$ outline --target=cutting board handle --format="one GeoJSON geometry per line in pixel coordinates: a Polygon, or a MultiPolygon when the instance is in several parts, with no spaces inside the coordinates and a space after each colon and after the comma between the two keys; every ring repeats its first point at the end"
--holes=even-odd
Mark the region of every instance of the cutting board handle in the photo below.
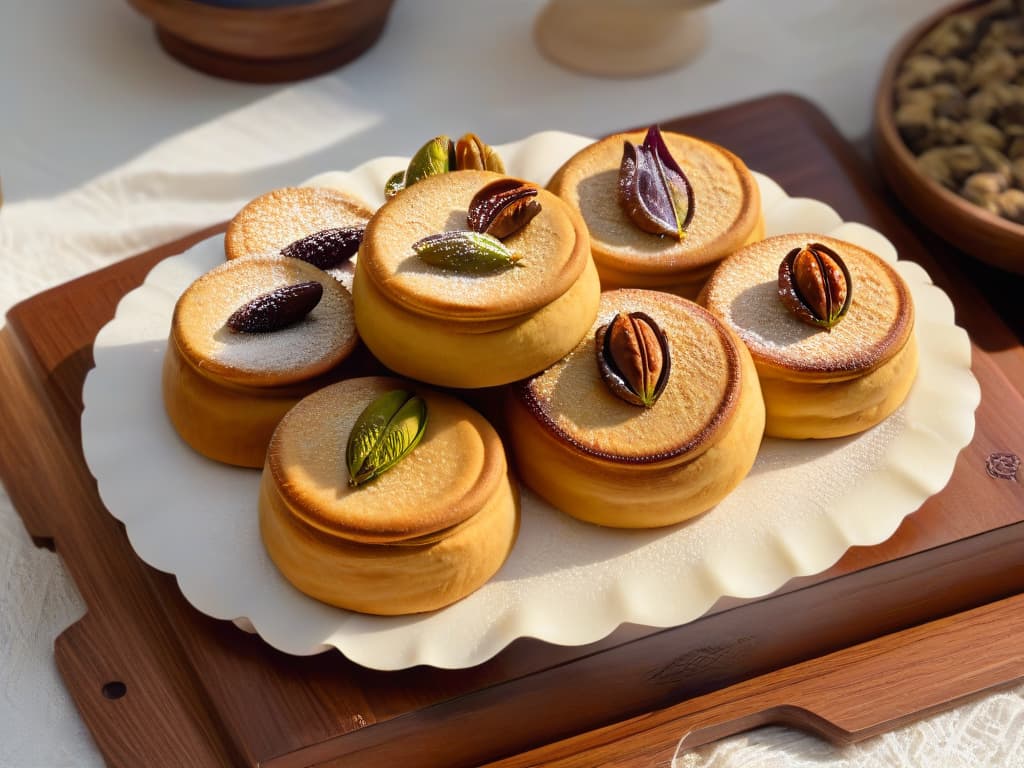
{"type": "Polygon", "coordinates": [[[806,731],[838,744],[848,744],[897,727],[923,715],[946,709],[967,698],[1024,680],[1024,648],[1019,638],[1024,635],[1024,593],[884,636],[692,698],[674,705],[490,764],[486,768],[587,768],[598,764],[606,768],[636,768],[653,765],[668,765],[675,756],[725,737],[768,724],[783,724],[806,731]]]}

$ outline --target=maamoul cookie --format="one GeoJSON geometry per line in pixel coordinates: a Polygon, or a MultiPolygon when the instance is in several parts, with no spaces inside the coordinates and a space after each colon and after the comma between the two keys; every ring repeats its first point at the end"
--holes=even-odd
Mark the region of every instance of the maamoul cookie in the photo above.
{"type": "Polygon", "coordinates": [[[308,396],[286,415],[275,432],[268,451],[259,496],[260,529],[267,551],[284,576],[299,590],[319,600],[354,611],[386,615],[414,613],[439,609],[480,588],[500,567],[512,549],[519,525],[518,497],[498,434],[478,412],[452,397],[406,381],[377,377],[344,380],[308,396]],[[376,461],[360,424],[389,424],[397,424],[399,435],[382,441],[399,449],[386,457],[398,461],[377,476],[366,466],[376,461]],[[360,418],[369,405],[373,413],[360,418]]]}
{"type": "Polygon", "coordinates": [[[651,129],[647,132],[618,133],[585,147],[563,164],[547,187],[579,211],[589,230],[592,252],[604,290],[622,287],[656,288],[694,299],[716,263],[740,247],[763,237],[764,225],[757,182],[740,158],[719,146],[689,136],[651,129]]]}
{"type": "MultiPolygon", "coordinates": [[[[200,277],[186,289],[175,306],[163,370],[163,396],[167,414],[181,437],[198,452],[214,460],[240,466],[262,467],[269,439],[280,418],[304,396],[348,373],[342,364],[358,346],[351,296],[342,285],[322,271],[302,261],[279,256],[255,257],[231,260],[200,277]],[[309,313],[277,331],[237,332],[228,326],[228,319],[243,307],[263,295],[305,285],[305,294],[322,290],[322,296],[309,313]]],[[[274,300],[259,302],[271,315],[283,313],[294,300],[274,300]]],[[[249,314],[259,325],[259,312],[249,314]]]]}
{"type": "MultiPolygon", "coordinates": [[[[270,191],[249,202],[230,220],[225,236],[225,252],[228,260],[246,256],[278,254],[296,242],[321,232],[337,233],[342,249],[347,254],[334,259],[312,257],[311,263],[328,271],[351,289],[352,266],[349,261],[361,239],[361,233],[356,239],[354,229],[363,229],[374,212],[367,204],[348,193],[325,187],[286,187],[270,191]]],[[[305,249],[311,252],[317,250],[326,256],[330,249],[305,249]]],[[[284,255],[295,256],[287,251],[284,255]]]]}
{"type": "Polygon", "coordinates": [[[751,356],[731,331],[700,306],[672,294],[624,288],[602,294],[599,315],[588,335],[568,356],[540,374],[510,389],[507,401],[507,424],[516,467],[524,483],[560,510],[586,521],[612,527],[655,527],[676,523],[711,509],[737,485],[752,467],[764,430],[764,406],[751,356]]]}
{"type": "Polygon", "coordinates": [[[591,326],[598,305],[599,285],[583,223],[560,199],[543,189],[490,172],[466,170],[428,177],[394,195],[369,222],[358,257],[353,290],[357,326],[366,345],[389,369],[423,381],[446,386],[474,388],[510,383],[544,369],[572,349],[591,326]],[[490,213],[509,211],[495,219],[500,224],[515,219],[522,227],[511,232],[499,226],[497,237],[470,228],[469,215],[474,199],[488,198],[495,183],[494,206],[483,206],[490,213]],[[425,250],[422,243],[434,241],[435,248],[425,250]]]}
{"type": "Polygon", "coordinates": [[[790,438],[829,438],[858,433],[882,421],[904,401],[916,376],[918,353],[913,331],[914,307],[907,285],[889,263],[857,245],[815,234],[787,234],[752,244],[725,261],[713,274],[702,293],[701,302],[739,335],[751,352],[759,374],[767,412],[767,435],[790,438]],[[783,280],[786,303],[780,298],[780,275],[783,280]]]}

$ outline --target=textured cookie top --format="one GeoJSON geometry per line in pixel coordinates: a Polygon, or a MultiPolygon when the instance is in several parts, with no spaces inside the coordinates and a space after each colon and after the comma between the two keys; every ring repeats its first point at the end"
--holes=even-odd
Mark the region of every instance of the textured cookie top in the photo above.
{"type": "Polygon", "coordinates": [[[400,192],[380,209],[369,224],[358,257],[368,277],[384,295],[407,310],[433,317],[455,320],[486,320],[517,317],[538,310],[563,294],[579,278],[590,255],[588,239],[582,224],[559,199],[542,188],[536,198],[542,209],[524,228],[502,240],[506,246],[521,258],[516,266],[485,274],[469,274],[425,264],[414,251],[412,245],[424,237],[448,231],[468,230],[467,210],[474,195],[487,184],[502,176],[484,171],[461,171],[429,177],[400,192]]]}
{"type": "Polygon", "coordinates": [[[701,296],[701,303],[735,330],[750,350],[760,371],[773,371],[781,375],[794,374],[848,377],[866,372],[885,362],[903,347],[912,332],[914,313],[911,296],[904,281],[888,263],[860,246],[820,235],[803,233],[778,236],[746,246],[719,266],[708,281],[701,296]],[[852,297],[847,314],[829,331],[803,323],[787,310],[778,297],[779,264],[791,250],[817,241],[832,249],[842,258],[851,275],[852,297]]]}
{"type": "Polygon", "coordinates": [[[585,339],[568,355],[552,367],[520,385],[519,395],[536,418],[558,439],[563,440],[584,454],[625,463],[652,463],[698,455],[715,442],[720,428],[730,420],[742,385],[740,362],[734,337],[717,319],[695,303],[667,293],[634,289],[623,289],[603,293],[597,320],[585,339]],[[599,327],[610,322],[616,313],[643,312],[652,318],[666,334],[671,351],[671,372],[666,388],[652,408],[631,405],[615,396],[605,384],[597,366],[595,333],[599,327]]]}
{"type": "Polygon", "coordinates": [[[412,382],[379,377],[349,379],[324,388],[301,400],[282,420],[275,432],[268,450],[267,468],[293,514],[324,532],[355,541],[420,543],[416,539],[440,533],[470,518],[492,498],[508,471],[501,439],[483,416],[462,402],[412,382]],[[350,488],[345,451],[353,425],[366,406],[382,394],[395,388],[414,392],[427,402],[427,427],[419,444],[391,469],[367,483],[350,488]]]}
{"type": "Polygon", "coordinates": [[[357,343],[351,294],[340,284],[326,273],[302,261],[279,256],[254,256],[229,261],[204,274],[188,287],[176,303],[170,334],[184,357],[201,370],[210,372],[236,383],[252,386],[277,386],[294,383],[325,372],[349,355],[357,343]],[[235,311],[255,298],[278,288],[316,280],[323,286],[323,296],[315,308],[303,319],[291,326],[265,333],[235,333],[224,324],[235,311]]]}
{"type": "MultiPolygon", "coordinates": [[[[271,191],[256,198],[244,206],[229,223],[225,236],[225,252],[228,260],[245,256],[278,254],[281,249],[301,238],[326,229],[364,226],[374,213],[367,204],[351,195],[334,189],[315,187],[287,187],[271,191]]],[[[328,271],[350,288],[352,265],[346,262],[328,271]]]]}
{"type": "Polygon", "coordinates": [[[617,269],[655,275],[691,270],[719,260],[743,244],[757,225],[761,214],[759,190],[753,176],[739,158],[719,146],[680,134],[665,132],[663,136],[673,156],[685,173],[694,190],[694,214],[683,240],[647,233],[638,228],[625,214],[618,200],[618,179],[625,141],[642,145],[645,131],[613,135],[584,148],[566,162],[549,183],[549,188],[581,213],[590,234],[595,261],[617,269]]]}

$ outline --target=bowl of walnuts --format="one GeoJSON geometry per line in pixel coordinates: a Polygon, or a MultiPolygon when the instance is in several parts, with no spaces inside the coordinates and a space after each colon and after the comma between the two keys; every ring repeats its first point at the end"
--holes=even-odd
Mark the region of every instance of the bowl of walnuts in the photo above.
{"type": "Polygon", "coordinates": [[[1024,0],[976,0],[946,8],[910,32],[893,51],[886,66],[876,99],[873,142],[876,158],[883,176],[905,205],[929,228],[975,258],[1007,270],[1024,274],[1024,0]]]}

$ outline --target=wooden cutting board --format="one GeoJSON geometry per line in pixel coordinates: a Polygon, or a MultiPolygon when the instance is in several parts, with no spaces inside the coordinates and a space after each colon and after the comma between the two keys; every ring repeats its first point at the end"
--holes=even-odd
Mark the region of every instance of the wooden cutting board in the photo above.
{"type": "Polygon", "coordinates": [[[95,334],[112,316],[116,303],[159,260],[218,230],[214,228],[38,295],[12,309],[0,337],[0,474],[31,536],[54,543],[87,603],[88,614],[57,639],[56,663],[99,747],[111,765],[377,766],[391,764],[453,768],[504,759],[499,765],[648,765],[670,758],[676,741],[690,729],[689,745],[760,723],[780,720],[818,729],[833,739],[855,739],[1024,675],[1018,642],[1024,608],[1024,488],[1011,456],[1024,454],[1024,348],[993,306],[1020,326],[1015,300],[1024,284],[974,265],[925,234],[924,246],[876,184],[858,155],[812,104],[783,94],[662,125],[719,142],[743,156],[751,167],[775,178],[790,194],[828,201],[847,220],[864,222],[889,236],[903,257],[920,262],[951,297],[974,342],[973,370],[983,388],[975,437],[959,458],[950,484],[905,521],[893,538],[873,548],[854,548],[825,573],[792,581],[774,594],[755,600],[722,599],[704,618],[666,631],[627,625],[599,643],[568,649],[523,638],[478,668],[447,671],[421,667],[394,673],[362,669],[334,652],[303,658],[284,656],[229,623],[205,617],[186,604],[172,577],[149,568],[134,555],[122,526],[104,510],[82,458],[80,443],[81,392],[95,334]],[[842,686],[842,695],[822,695],[824,683],[842,686]]]}

